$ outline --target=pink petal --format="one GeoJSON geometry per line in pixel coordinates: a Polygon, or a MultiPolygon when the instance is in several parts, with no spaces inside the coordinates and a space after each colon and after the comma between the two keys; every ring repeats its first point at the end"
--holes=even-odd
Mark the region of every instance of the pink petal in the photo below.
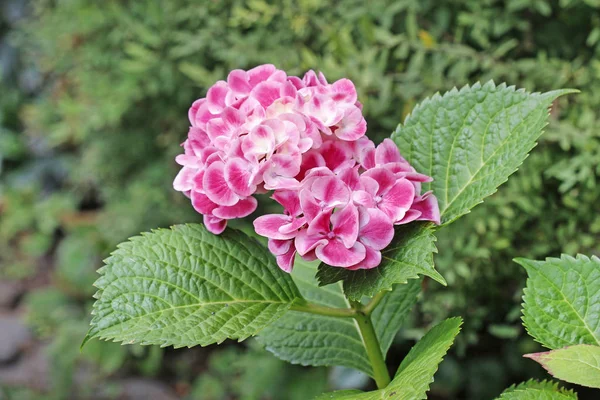
{"type": "Polygon", "coordinates": [[[315,250],[312,250],[301,256],[303,260],[308,261],[313,261],[317,260],[317,258],[315,250]]]}
{"type": "Polygon", "coordinates": [[[275,191],[272,198],[285,208],[284,209],[289,215],[293,216],[297,216],[303,212],[300,205],[299,195],[297,191],[287,190],[275,191]]]}
{"type": "Polygon", "coordinates": [[[325,211],[319,213],[309,224],[308,228],[306,231],[308,235],[313,236],[317,236],[324,237],[331,234],[331,229],[330,225],[331,217],[331,211],[325,211]]]}
{"type": "Polygon", "coordinates": [[[223,111],[220,116],[224,122],[228,125],[236,128],[242,126],[245,122],[246,118],[244,114],[240,111],[234,108],[230,107],[226,107],[223,111]]]}
{"type": "Polygon", "coordinates": [[[305,189],[300,191],[299,202],[300,200],[301,207],[308,222],[312,221],[322,210],[320,206],[317,202],[312,194],[307,190],[305,189]]]}
{"type": "Polygon", "coordinates": [[[390,244],[394,236],[394,230],[393,221],[383,212],[377,209],[369,209],[365,211],[368,214],[369,218],[367,223],[360,227],[358,234],[358,240],[366,246],[374,249],[375,250],[382,250],[390,244]]]}
{"type": "Polygon", "coordinates": [[[227,124],[223,119],[219,118],[215,118],[208,121],[206,125],[206,131],[211,141],[215,141],[218,138],[224,136],[228,139],[232,132],[233,131],[231,125],[227,124]]]}
{"type": "Polygon", "coordinates": [[[186,167],[184,166],[179,172],[175,178],[173,183],[173,187],[176,191],[180,191],[184,192],[193,189],[193,180],[197,172],[197,170],[193,168],[186,167]]]}
{"type": "Polygon", "coordinates": [[[275,256],[279,256],[284,254],[288,252],[290,248],[293,245],[294,241],[293,239],[287,240],[268,239],[268,245],[269,251],[275,255],[275,256]]]}
{"type": "Polygon", "coordinates": [[[193,102],[193,103],[188,112],[188,116],[191,126],[194,127],[196,126],[196,116],[200,107],[206,100],[203,98],[204,99],[199,99],[193,102]]]}
{"type": "Polygon", "coordinates": [[[357,100],[357,95],[355,87],[352,81],[344,78],[337,81],[332,84],[332,88],[334,93],[333,98],[336,101],[348,103],[353,105],[357,100]]]}
{"type": "Polygon", "coordinates": [[[283,240],[295,238],[294,237],[296,233],[292,233],[284,234],[279,231],[280,227],[290,222],[290,217],[285,215],[279,214],[268,214],[259,217],[255,219],[253,223],[256,233],[262,236],[267,237],[273,239],[283,240]]]}
{"type": "Polygon", "coordinates": [[[315,180],[311,187],[312,193],[316,199],[321,200],[323,209],[326,204],[329,207],[334,207],[346,205],[350,199],[350,191],[343,181],[336,177],[322,177],[315,180]]]}
{"type": "Polygon", "coordinates": [[[297,190],[300,184],[296,179],[277,175],[273,169],[270,173],[264,174],[264,187],[267,191],[270,190],[297,190]]]}
{"type": "Polygon", "coordinates": [[[375,154],[375,161],[377,165],[396,162],[406,162],[406,160],[400,155],[400,151],[396,145],[391,139],[387,138],[382,143],[378,145],[375,154]]]}
{"type": "Polygon", "coordinates": [[[378,208],[383,211],[394,221],[400,220],[411,206],[414,200],[415,192],[414,186],[407,179],[401,179],[396,182],[396,184],[385,193],[381,202],[379,203],[378,208]]]}
{"type": "Polygon", "coordinates": [[[356,205],[360,205],[369,208],[376,207],[376,205],[372,195],[366,191],[360,190],[352,192],[352,197],[353,201],[356,205]]]}
{"type": "Polygon", "coordinates": [[[437,199],[431,192],[427,192],[417,201],[412,205],[411,209],[416,211],[420,211],[421,215],[416,220],[423,220],[432,221],[439,225],[441,223],[440,218],[440,212],[437,199]]]}
{"type": "Polygon", "coordinates": [[[333,171],[337,172],[353,166],[355,162],[353,158],[353,154],[351,146],[347,143],[341,141],[331,140],[327,140],[318,150],[324,160],[327,167],[333,171]]]}
{"type": "Polygon", "coordinates": [[[190,127],[188,134],[188,141],[192,150],[193,150],[196,155],[197,151],[209,145],[210,144],[210,140],[206,132],[200,128],[194,127],[190,127]]]}
{"type": "Polygon", "coordinates": [[[217,208],[212,211],[213,215],[220,218],[227,219],[243,218],[249,215],[256,210],[257,204],[257,200],[253,197],[247,197],[238,201],[235,205],[231,206],[221,206],[217,208]]]}
{"type": "Polygon", "coordinates": [[[360,109],[356,107],[352,106],[352,108],[348,109],[341,120],[336,124],[337,128],[335,131],[335,135],[342,140],[351,141],[357,140],[364,135],[367,129],[367,125],[360,109]]]}
{"type": "Polygon", "coordinates": [[[302,159],[301,155],[299,153],[289,154],[281,154],[277,153],[271,157],[272,167],[276,170],[278,175],[289,177],[294,177],[298,174],[300,170],[300,166],[302,159]]]}
{"type": "Polygon", "coordinates": [[[228,90],[227,83],[224,81],[218,81],[208,90],[206,98],[207,100],[208,109],[211,113],[216,114],[221,112],[225,106],[225,98],[227,94],[228,90]]]}
{"type": "Polygon", "coordinates": [[[332,232],[339,238],[340,238],[346,247],[348,248],[352,247],[357,240],[359,228],[359,217],[357,207],[350,203],[344,208],[333,213],[331,217],[332,232]]]}
{"type": "Polygon", "coordinates": [[[293,268],[296,251],[296,250],[292,245],[289,250],[285,254],[277,256],[276,255],[276,260],[279,267],[284,271],[289,273],[291,272],[293,268]]]}
{"type": "Polygon", "coordinates": [[[191,191],[191,197],[192,205],[196,211],[202,214],[211,214],[212,212],[218,205],[211,201],[206,195],[196,191],[191,191]]]}
{"type": "Polygon", "coordinates": [[[276,100],[280,98],[280,90],[281,84],[277,82],[267,81],[258,84],[252,91],[251,96],[257,100],[265,108],[272,104],[276,100]]]}
{"type": "Polygon", "coordinates": [[[379,187],[377,194],[382,195],[384,194],[396,183],[397,179],[395,175],[391,172],[381,167],[378,167],[365,171],[362,176],[368,177],[374,179],[378,183],[379,187]]]}
{"type": "Polygon", "coordinates": [[[251,87],[248,81],[248,77],[246,71],[238,69],[231,71],[228,76],[227,81],[229,86],[234,92],[242,94],[246,94],[250,92],[251,87]]]}
{"type": "Polygon", "coordinates": [[[358,263],[364,259],[366,255],[366,249],[361,243],[357,242],[350,248],[346,248],[340,240],[330,240],[327,244],[316,247],[316,256],[322,261],[331,266],[340,267],[349,267],[358,263]]]}
{"type": "Polygon", "coordinates": [[[280,87],[280,96],[283,97],[290,97],[295,98],[297,94],[297,89],[294,85],[294,84],[288,81],[280,87]]]}
{"type": "Polygon", "coordinates": [[[395,222],[395,225],[399,225],[409,223],[416,220],[420,217],[422,211],[418,211],[413,209],[408,209],[410,210],[407,210],[403,218],[395,222]]]}
{"type": "Polygon", "coordinates": [[[308,87],[316,86],[320,84],[316,74],[313,70],[308,70],[305,74],[302,80],[305,86],[308,87]]]}
{"type": "Polygon", "coordinates": [[[304,256],[313,250],[320,245],[326,245],[328,242],[328,240],[323,238],[323,236],[319,235],[309,235],[306,230],[301,230],[295,238],[295,242],[294,243],[298,253],[302,256],[304,256]]]}
{"type": "Polygon", "coordinates": [[[228,206],[234,205],[238,202],[239,198],[229,187],[224,176],[224,164],[220,161],[212,163],[205,172],[202,182],[205,191],[210,200],[211,200],[219,205],[228,206]]]}
{"type": "Polygon", "coordinates": [[[360,153],[360,163],[363,168],[368,170],[369,169],[373,168],[376,166],[375,161],[375,149],[369,149],[364,152],[365,153],[360,153]]]}
{"type": "Polygon", "coordinates": [[[208,231],[214,234],[218,235],[222,233],[225,229],[227,224],[227,220],[225,220],[206,214],[203,219],[205,225],[208,231]]]}
{"type": "Polygon", "coordinates": [[[224,174],[225,180],[230,188],[239,196],[244,197],[252,195],[256,190],[256,185],[252,184],[253,177],[253,169],[258,169],[250,163],[239,158],[230,158],[225,165],[224,174]]]}
{"type": "Polygon", "coordinates": [[[360,186],[360,177],[357,169],[358,167],[352,168],[348,168],[339,173],[338,176],[348,187],[351,190],[358,190],[360,186]]]}
{"type": "Polygon", "coordinates": [[[263,64],[265,65],[260,65],[247,71],[247,75],[251,86],[254,87],[259,83],[267,80],[277,69],[274,65],[270,64],[263,64]]]}
{"type": "Polygon", "coordinates": [[[319,152],[315,150],[311,150],[303,155],[301,167],[298,177],[301,181],[305,176],[306,172],[314,168],[318,167],[322,167],[326,165],[325,161],[323,157],[319,152]]]}
{"type": "Polygon", "coordinates": [[[279,231],[284,234],[291,234],[298,231],[301,227],[305,225],[307,221],[305,217],[301,217],[299,218],[295,218],[289,223],[284,225],[279,228],[279,231]]]}
{"type": "Polygon", "coordinates": [[[360,182],[362,189],[373,196],[374,196],[378,195],[379,191],[379,183],[375,180],[367,176],[363,173],[360,178],[360,182]]]}
{"type": "Polygon", "coordinates": [[[364,259],[358,263],[347,268],[347,269],[351,270],[366,269],[371,269],[378,266],[381,262],[382,258],[381,252],[373,249],[365,245],[366,254],[364,259]]]}

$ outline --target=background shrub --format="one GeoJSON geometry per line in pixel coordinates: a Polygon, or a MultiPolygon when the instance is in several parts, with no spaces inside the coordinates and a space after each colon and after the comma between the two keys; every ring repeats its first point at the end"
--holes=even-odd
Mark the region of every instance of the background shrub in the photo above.
{"type": "MultiPolygon", "coordinates": [[[[75,365],[91,364],[93,385],[134,376],[153,376],[169,385],[182,397],[211,392],[210,398],[279,398],[265,388],[295,383],[299,399],[308,397],[298,382],[308,378],[319,389],[325,387],[327,371],[285,367],[250,342],[249,348],[232,345],[216,350],[197,349],[186,355],[180,351],[127,348],[101,343],[80,356],[75,346],[85,329],[95,270],[115,245],[130,236],[155,227],[201,220],[184,197],[170,188],[178,168],[173,159],[187,133],[187,109],[193,100],[205,95],[206,88],[232,70],[270,62],[294,75],[312,68],[322,70],[331,81],[346,76],[355,82],[365,109],[369,135],[380,141],[426,96],[474,81],[505,81],[536,92],[571,86],[583,92],[560,100],[552,110],[551,123],[537,148],[514,177],[473,213],[440,233],[437,266],[450,285],[446,289],[430,281],[410,325],[401,331],[393,350],[400,356],[428,326],[450,315],[463,315],[466,325],[457,347],[436,376],[432,398],[490,399],[511,383],[544,373],[519,355],[538,348],[524,333],[518,320],[525,274],[511,259],[518,256],[536,259],[567,253],[597,254],[600,234],[600,128],[600,2],[596,0],[402,0],[343,0],[332,2],[313,0],[138,1],[33,0],[29,2],[2,1],[0,132],[0,280],[25,283],[27,295],[16,304],[25,307],[28,320],[40,337],[52,342],[47,353],[62,366],[47,390],[58,399],[80,382],[73,378],[75,365]],[[265,367],[262,377],[247,377],[253,361],[265,367]],[[235,371],[223,367],[231,359],[241,360],[235,371]]],[[[360,382],[361,376],[337,368],[330,376],[329,384],[337,387],[360,382]]],[[[12,389],[13,395],[24,396],[22,389],[12,389]]]]}

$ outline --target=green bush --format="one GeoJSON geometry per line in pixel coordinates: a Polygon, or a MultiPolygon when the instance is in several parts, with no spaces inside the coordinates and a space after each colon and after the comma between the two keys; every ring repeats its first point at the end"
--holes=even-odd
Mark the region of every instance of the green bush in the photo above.
{"type": "Polygon", "coordinates": [[[485,357],[497,338],[514,338],[505,354],[523,354],[511,348],[532,346],[517,322],[524,274],[511,260],[514,255],[537,259],[562,252],[594,254],[600,239],[600,185],[600,112],[600,2],[596,0],[466,0],[444,1],[427,0],[321,1],[317,0],[247,1],[138,0],[134,1],[34,0],[30,17],[11,36],[24,54],[25,67],[38,72],[42,80],[34,97],[5,80],[0,106],[0,169],[0,275],[18,278],[35,271],[35,261],[44,254],[55,254],[57,282],[73,299],[89,292],[90,273],[99,266],[99,260],[117,243],[138,232],[175,223],[201,221],[186,199],[170,187],[178,168],[173,159],[188,130],[187,109],[194,99],[204,96],[207,87],[233,70],[270,62],[294,75],[312,68],[322,70],[331,80],[346,76],[355,81],[369,126],[369,136],[386,137],[424,95],[481,80],[507,81],[537,92],[563,87],[579,88],[583,93],[559,100],[538,149],[526,162],[526,167],[472,214],[441,233],[440,244],[448,250],[436,260],[438,268],[451,284],[449,290],[429,281],[420,312],[412,317],[415,330],[404,330],[404,338],[418,336],[421,329],[449,315],[462,315],[466,320],[459,361],[476,373],[496,375],[499,387],[481,385],[476,378],[456,377],[447,371],[437,389],[453,398],[459,394],[469,398],[490,398],[510,382],[530,374],[513,358],[500,364],[485,357]]]}

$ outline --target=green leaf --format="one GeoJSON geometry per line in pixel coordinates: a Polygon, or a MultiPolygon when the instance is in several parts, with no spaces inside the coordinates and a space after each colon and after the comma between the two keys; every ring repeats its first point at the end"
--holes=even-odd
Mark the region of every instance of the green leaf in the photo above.
{"type": "Polygon", "coordinates": [[[524,291],[523,321],[528,332],[534,339],[550,349],[556,349],[572,345],[583,344],[600,345],[600,259],[594,256],[590,258],[579,254],[576,258],[564,255],[560,258],[548,258],[544,261],[537,261],[520,258],[514,260],[524,267],[528,273],[527,286],[524,291]]]}
{"type": "Polygon", "coordinates": [[[591,345],[581,344],[547,352],[528,354],[524,356],[530,358],[539,363],[554,377],[568,382],[590,387],[600,388],[600,347],[591,345]]]}
{"type": "Polygon", "coordinates": [[[440,362],[453,342],[460,329],[463,320],[459,317],[447,319],[430,330],[410,351],[401,364],[392,382],[384,389],[360,394],[354,391],[344,391],[327,393],[317,398],[317,400],[335,399],[340,400],[379,400],[383,399],[406,400],[419,400],[426,399],[426,393],[440,362]]]}
{"type": "Polygon", "coordinates": [[[443,223],[447,224],[465,214],[491,194],[514,173],[534,146],[547,122],[548,108],[557,97],[577,91],[571,90],[558,90],[542,94],[536,93],[531,94],[521,89],[517,90],[504,84],[497,86],[491,81],[483,85],[477,83],[472,86],[466,86],[459,90],[455,88],[442,96],[438,94],[420,103],[392,135],[402,154],[418,172],[431,176],[434,181],[423,184],[423,191],[432,190],[438,200],[443,223]]]}
{"type": "MultiPolygon", "coordinates": [[[[268,350],[280,358],[295,364],[318,366],[340,365],[360,370],[370,375],[374,374],[358,328],[354,319],[323,316],[296,311],[291,311],[263,330],[257,338],[268,350]]],[[[384,355],[387,352],[400,326],[416,301],[420,288],[420,281],[415,280],[405,285],[398,285],[383,298],[371,316],[384,355]]],[[[292,275],[303,297],[309,301],[328,307],[349,308],[350,306],[341,289],[341,283],[319,288],[314,276],[316,265],[297,258],[292,275]]]]}
{"type": "Polygon", "coordinates": [[[512,386],[504,391],[498,399],[499,400],[577,400],[577,395],[572,391],[557,387],[559,383],[547,381],[540,381],[530,380],[515,386],[512,386]]]}
{"type": "Polygon", "coordinates": [[[279,269],[270,253],[255,240],[238,231],[229,229],[219,236],[211,234],[201,225],[178,225],[168,229],[161,229],[135,237],[120,245],[99,271],[102,276],[95,282],[98,288],[91,327],[84,342],[95,337],[128,343],[153,344],[178,347],[219,343],[228,338],[242,340],[256,333],[283,315],[300,295],[290,276],[279,269]]]}
{"type": "Polygon", "coordinates": [[[405,284],[410,279],[418,278],[419,274],[428,276],[445,285],[445,280],[434,268],[433,253],[437,251],[435,245],[435,238],[432,225],[428,223],[414,223],[397,227],[394,241],[382,253],[382,263],[376,268],[368,270],[360,270],[352,271],[342,268],[337,268],[321,264],[317,274],[320,285],[328,285],[342,280],[345,295],[352,300],[360,300],[363,296],[372,297],[381,290],[390,290],[394,284],[405,284]]]}
{"type": "Polygon", "coordinates": [[[400,395],[397,399],[415,400],[426,399],[426,393],[429,389],[429,386],[438,367],[460,330],[462,323],[462,319],[458,317],[445,320],[433,328],[414,346],[403,360],[390,386],[397,389],[400,395]]]}
{"type": "Polygon", "coordinates": [[[412,280],[405,284],[395,285],[392,292],[386,294],[377,307],[370,316],[375,329],[384,357],[389,349],[399,329],[417,301],[418,296],[421,290],[421,280],[412,280]]]}

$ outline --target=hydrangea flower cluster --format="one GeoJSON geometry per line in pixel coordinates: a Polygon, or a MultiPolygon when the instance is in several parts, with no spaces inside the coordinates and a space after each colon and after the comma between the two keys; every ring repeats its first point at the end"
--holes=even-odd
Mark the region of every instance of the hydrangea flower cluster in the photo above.
{"type": "Polygon", "coordinates": [[[209,231],[219,235],[225,228],[227,220],[247,216],[257,208],[257,202],[252,194],[273,191],[272,198],[284,208],[283,214],[260,215],[254,222],[255,232],[269,239],[269,249],[276,256],[278,264],[285,271],[291,272],[296,253],[306,260],[318,259],[332,266],[351,269],[374,268],[381,262],[381,251],[393,240],[394,226],[417,220],[439,221],[439,211],[436,199],[430,191],[421,195],[421,183],[431,181],[429,177],[418,173],[402,158],[396,145],[388,138],[377,147],[365,136],[366,124],[353,82],[345,78],[329,84],[323,75],[310,71],[301,79],[287,74],[271,65],[263,65],[247,71],[233,70],[224,81],[219,81],[208,90],[207,96],[194,102],[189,112],[190,126],[188,138],[183,144],[185,152],[175,159],[182,167],[174,182],[174,188],[185,193],[191,200],[193,207],[204,216],[204,223],[209,231]]]}

